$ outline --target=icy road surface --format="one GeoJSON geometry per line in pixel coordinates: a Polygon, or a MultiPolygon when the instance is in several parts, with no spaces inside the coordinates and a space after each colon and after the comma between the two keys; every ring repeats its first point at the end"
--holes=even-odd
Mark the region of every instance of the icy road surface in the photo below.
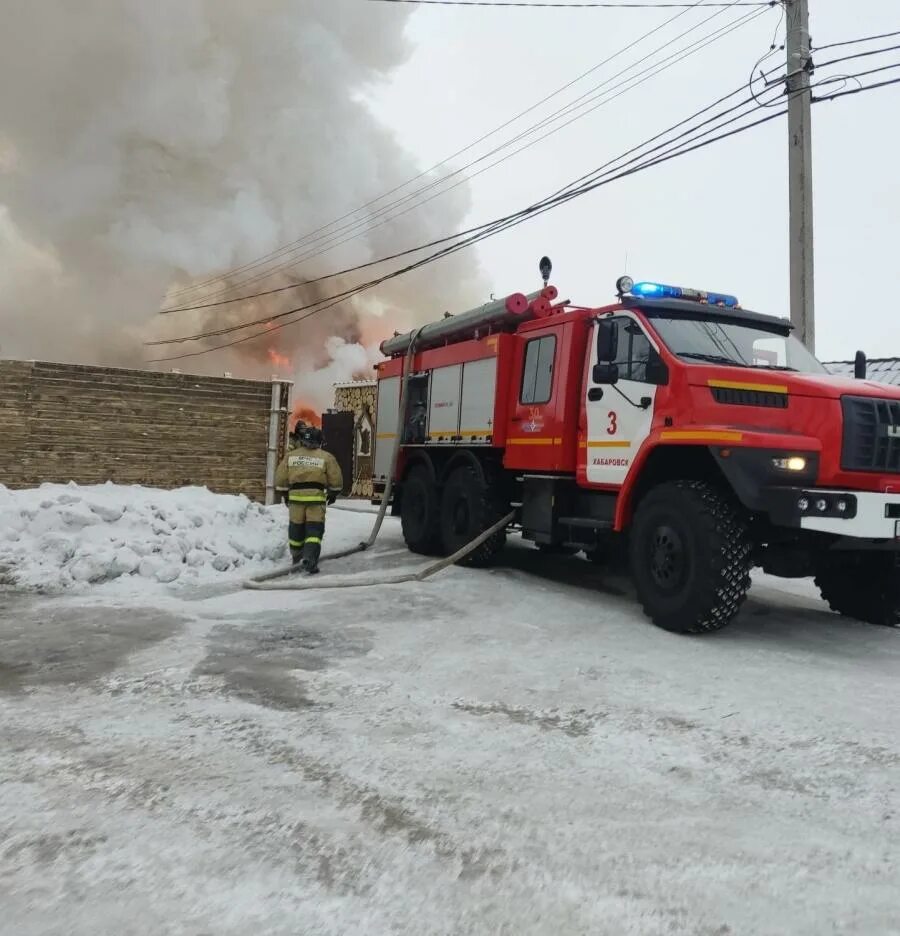
{"type": "MultiPolygon", "coordinates": [[[[704,934],[900,934],[900,633],[840,620],[828,614],[805,584],[794,588],[760,579],[740,620],[720,634],[695,639],[669,635],[644,622],[623,583],[580,561],[550,563],[531,548],[511,548],[504,567],[488,572],[452,571],[424,585],[310,593],[237,591],[226,583],[180,593],[152,581],[128,595],[107,586],[54,599],[0,593],[0,932],[14,936],[349,934],[551,934],[704,934]]],[[[346,560],[339,571],[406,564],[396,521],[388,521],[379,554],[346,560]]],[[[361,538],[372,517],[332,512],[327,544],[333,549],[361,538]]]]}

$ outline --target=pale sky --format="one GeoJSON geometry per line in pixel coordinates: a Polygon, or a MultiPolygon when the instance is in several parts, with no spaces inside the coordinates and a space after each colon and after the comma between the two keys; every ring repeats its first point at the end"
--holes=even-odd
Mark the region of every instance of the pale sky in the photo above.
{"type": "MultiPolygon", "coordinates": [[[[497,295],[539,287],[538,260],[546,252],[554,262],[553,282],[564,297],[586,305],[611,302],[616,277],[627,271],[633,277],[736,294],[746,308],[779,315],[788,315],[787,178],[787,127],[784,119],[599,190],[478,246],[478,255],[497,295]]],[[[675,10],[560,10],[423,7],[410,18],[407,33],[415,53],[367,98],[374,110],[425,169],[532,104],[674,14],[675,10]]],[[[900,256],[900,189],[897,152],[900,85],[813,107],[817,354],[822,360],[847,359],[861,346],[871,356],[900,355],[900,256]]],[[[752,66],[769,47],[780,12],[774,10],[470,183],[472,225],[506,214],[550,192],[746,82],[752,66]]],[[[811,0],[811,33],[815,46],[900,29],[900,4],[895,0],[811,0]]],[[[490,141],[493,146],[607,78],[710,13],[692,11],[490,141]]],[[[900,59],[897,52],[876,60],[864,59],[825,69],[818,77],[863,70],[900,59]]],[[[867,48],[897,44],[896,38],[864,47],[819,52],[817,62],[867,48]]],[[[738,17],[738,11],[729,11],[702,28],[705,33],[738,17]]],[[[400,16],[399,10],[385,3],[382,16],[400,16]]],[[[888,72],[866,81],[896,77],[900,72],[888,72]]],[[[484,145],[460,160],[482,154],[484,145]]],[[[765,67],[782,62],[782,52],[765,67]]]]}

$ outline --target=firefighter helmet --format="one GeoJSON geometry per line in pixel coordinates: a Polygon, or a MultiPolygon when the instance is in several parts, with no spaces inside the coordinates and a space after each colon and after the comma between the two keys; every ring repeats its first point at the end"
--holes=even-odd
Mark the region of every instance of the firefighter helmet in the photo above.
{"type": "Polygon", "coordinates": [[[298,444],[307,448],[320,448],[323,443],[323,434],[321,430],[314,426],[304,425],[295,428],[295,439],[298,444]]]}

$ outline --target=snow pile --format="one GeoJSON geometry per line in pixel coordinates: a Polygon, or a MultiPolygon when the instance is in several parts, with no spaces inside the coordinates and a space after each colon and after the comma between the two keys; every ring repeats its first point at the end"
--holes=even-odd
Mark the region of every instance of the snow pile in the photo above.
{"type": "Polygon", "coordinates": [[[169,491],[137,486],[104,485],[84,486],[45,484],[35,489],[12,491],[0,485],[0,581],[26,588],[63,588],[103,582],[130,576],[156,583],[199,583],[219,577],[224,573],[252,566],[267,567],[286,556],[287,512],[283,506],[265,507],[240,496],[212,494],[207,488],[189,487],[169,491]]]}

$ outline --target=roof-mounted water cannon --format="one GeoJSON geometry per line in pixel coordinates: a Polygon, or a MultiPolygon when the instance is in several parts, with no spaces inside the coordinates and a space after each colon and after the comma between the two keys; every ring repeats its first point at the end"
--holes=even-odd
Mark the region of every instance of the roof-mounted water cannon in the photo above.
{"type": "Polygon", "coordinates": [[[617,293],[621,299],[626,296],[642,299],[679,299],[698,302],[703,304],[727,308],[739,308],[739,302],[737,297],[731,295],[644,281],[636,283],[628,275],[619,278],[616,285],[617,293]]]}

